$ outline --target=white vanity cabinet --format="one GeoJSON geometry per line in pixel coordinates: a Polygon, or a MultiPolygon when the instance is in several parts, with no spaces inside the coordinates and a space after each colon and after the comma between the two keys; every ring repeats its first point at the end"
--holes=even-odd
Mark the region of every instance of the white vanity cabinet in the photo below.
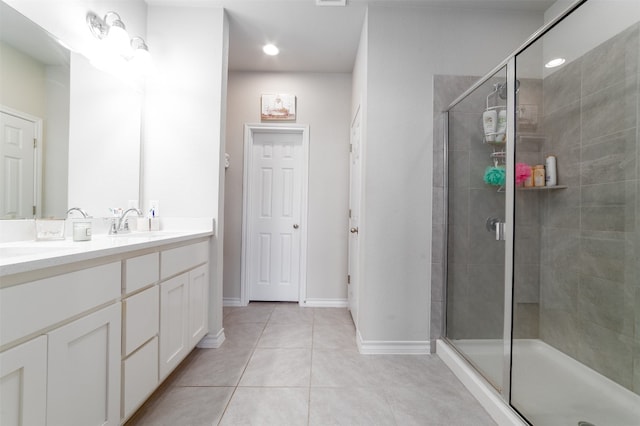
{"type": "Polygon", "coordinates": [[[41,336],[8,350],[0,354],[0,425],[6,426],[31,425],[45,425],[46,413],[47,355],[47,336],[41,336]]]}
{"type": "Polygon", "coordinates": [[[138,249],[109,250],[102,256],[79,255],[78,261],[53,260],[45,266],[2,275],[0,283],[0,425],[5,426],[107,426],[124,424],[157,388],[162,380],[175,368],[207,333],[209,278],[209,235],[201,235],[195,238],[144,246],[138,249]]]}
{"type": "Polygon", "coordinates": [[[184,358],[207,332],[208,284],[208,241],[161,252],[161,279],[169,278],[160,283],[160,378],[164,379],[184,358]]]}
{"type": "Polygon", "coordinates": [[[2,416],[2,425],[107,425],[119,425],[120,353],[120,318],[121,270],[120,261],[100,265],[0,288],[0,343],[8,349],[0,353],[2,416]]]}

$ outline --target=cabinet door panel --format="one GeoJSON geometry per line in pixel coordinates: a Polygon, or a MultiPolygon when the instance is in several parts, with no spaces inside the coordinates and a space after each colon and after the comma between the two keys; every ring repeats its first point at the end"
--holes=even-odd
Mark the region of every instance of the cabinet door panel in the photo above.
{"type": "Polygon", "coordinates": [[[47,340],[46,336],[41,336],[28,342],[6,351],[0,354],[0,426],[15,426],[44,425],[46,420],[47,340]]]}
{"type": "Polygon", "coordinates": [[[48,385],[47,426],[75,426],[120,425],[121,309],[121,304],[117,303],[73,322],[49,333],[48,385]]]}
{"type": "Polygon", "coordinates": [[[192,270],[189,274],[190,278],[189,295],[189,321],[190,347],[194,347],[206,334],[208,329],[208,292],[209,288],[208,271],[208,263],[192,270]]]}
{"type": "Polygon", "coordinates": [[[160,284],[160,376],[162,380],[172,371],[189,352],[188,311],[188,296],[189,274],[185,273],[160,284]]]}

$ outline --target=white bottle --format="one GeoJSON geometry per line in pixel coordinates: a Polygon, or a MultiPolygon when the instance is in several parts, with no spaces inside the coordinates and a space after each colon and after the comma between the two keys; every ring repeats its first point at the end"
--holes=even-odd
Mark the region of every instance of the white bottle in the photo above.
{"type": "Polygon", "coordinates": [[[505,109],[501,109],[498,114],[496,132],[496,139],[495,137],[496,142],[505,142],[505,136],[507,125],[507,112],[505,109]]]}
{"type": "Polygon", "coordinates": [[[557,166],[556,157],[552,155],[546,156],[545,165],[545,182],[546,186],[557,186],[557,166]]]}
{"type": "Polygon", "coordinates": [[[483,113],[483,124],[485,136],[487,142],[495,142],[495,135],[497,126],[497,122],[498,118],[497,115],[497,111],[493,110],[488,110],[483,113]]]}

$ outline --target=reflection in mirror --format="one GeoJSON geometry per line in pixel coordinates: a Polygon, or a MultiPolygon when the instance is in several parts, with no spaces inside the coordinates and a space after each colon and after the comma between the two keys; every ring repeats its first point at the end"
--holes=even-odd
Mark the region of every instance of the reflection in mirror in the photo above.
{"type": "Polygon", "coordinates": [[[138,200],[139,188],[140,151],[141,93],[111,74],[97,69],[82,55],[71,53],[69,163],[68,206],[80,206],[95,218],[110,215],[110,208],[129,208],[129,200],[138,200]]]}
{"type": "Polygon", "coordinates": [[[0,124],[2,128],[0,139],[0,219],[11,219],[54,216],[63,217],[67,207],[68,136],[69,128],[69,81],[70,77],[69,52],[38,26],[0,1],[0,124]]]}
{"type": "Polygon", "coordinates": [[[3,112],[1,125],[10,130],[2,132],[0,176],[0,219],[11,219],[42,217],[64,217],[68,207],[79,206],[95,217],[108,216],[110,208],[127,208],[132,200],[139,200],[141,107],[142,93],[129,82],[97,69],[83,56],[65,49],[49,34],[37,25],[0,1],[0,108],[3,112]],[[31,131],[39,141],[34,151],[32,139],[31,131]]]}

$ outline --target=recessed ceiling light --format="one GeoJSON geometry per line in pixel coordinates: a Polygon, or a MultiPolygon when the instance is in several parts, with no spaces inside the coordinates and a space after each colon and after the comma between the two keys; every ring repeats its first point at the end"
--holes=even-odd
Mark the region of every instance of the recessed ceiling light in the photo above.
{"type": "Polygon", "coordinates": [[[563,58],[555,58],[546,63],[545,66],[547,68],[554,68],[559,66],[565,63],[567,61],[563,58]]]}
{"type": "Polygon", "coordinates": [[[279,50],[275,45],[271,44],[267,44],[263,46],[263,52],[268,55],[273,56],[277,55],[279,54],[279,50]]]}

